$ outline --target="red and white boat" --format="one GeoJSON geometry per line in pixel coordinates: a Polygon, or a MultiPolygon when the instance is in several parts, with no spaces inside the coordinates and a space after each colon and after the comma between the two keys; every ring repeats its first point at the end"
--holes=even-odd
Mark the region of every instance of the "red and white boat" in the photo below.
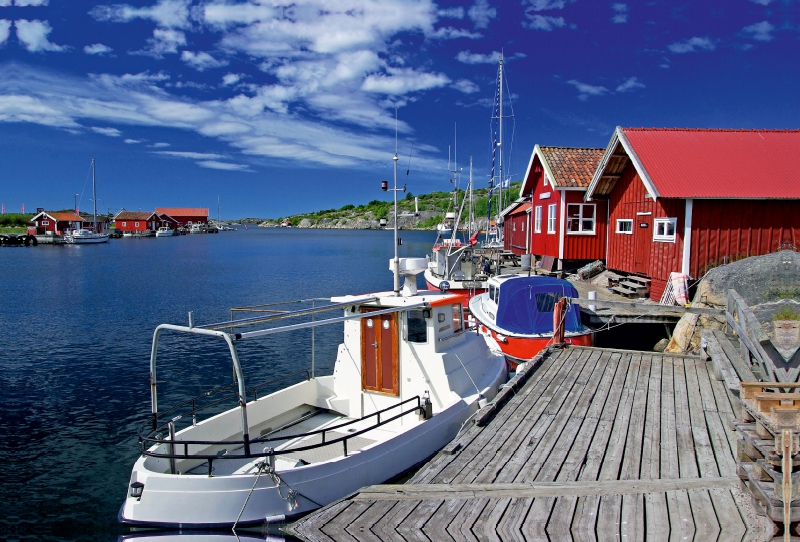
{"type": "Polygon", "coordinates": [[[563,342],[575,345],[588,346],[593,345],[593,330],[581,323],[580,308],[576,303],[569,304],[563,303],[558,307],[560,298],[578,298],[578,292],[568,281],[551,277],[511,275],[500,275],[488,279],[488,292],[472,297],[469,304],[471,315],[478,321],[480,332],[493,337],[513,368],[519,363],[530,360],[544,348],[555,342],[563,342]],[[554,330],[561,327],[558,340],[554,341],[554,330]]]}

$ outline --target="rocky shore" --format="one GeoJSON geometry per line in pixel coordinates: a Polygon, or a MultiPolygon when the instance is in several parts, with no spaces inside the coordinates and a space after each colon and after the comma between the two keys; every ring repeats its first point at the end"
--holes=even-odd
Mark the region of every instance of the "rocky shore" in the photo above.
{"type": "MultiPolygon", "coordinates": [[[[358,229],[363,230],[392,228],[395,213],[390,212],[386,218],[386,225],[382,227],[380,221],[371,211],[361,215],[353,213],[348,216],[335,218],[322,218],[318,220],[305,218],[293,227],[308,229],[358,229]]],[[[442,213],[438,211],[421,211],[417,214],[409,213],[399,213],[398,218],[398,228],[406,230],[420,229],[425,230],[432,230],[436,227],[423,227],[422,223],[429,222],[431,218],[441,217],[442,213]]],[[[266,220],[260,223],[258,227],[279,227],[280,223],[274,220],[266,220]]],[[[488,222],[487,218],[477,219],[479,229],[486,229],[488,222]]]]}

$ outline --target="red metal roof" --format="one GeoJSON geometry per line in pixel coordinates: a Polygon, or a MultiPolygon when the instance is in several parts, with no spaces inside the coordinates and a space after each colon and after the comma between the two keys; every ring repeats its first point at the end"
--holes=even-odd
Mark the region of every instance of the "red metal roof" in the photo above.
{"type": "Polygon", "coordinates": [[[623,128],[623,132],[660,196],[666,198],[734,198],[751,199],[800,198],[800,130],[671,129],[657,128],[623,128]]]}
{"type": "Polygon", "coordinates": [[[208,208],[156,208],[156,213],[161,214],[167,214],[173,217],[195,217],[197,216],[208,217],[209,212],[208,208]]]}
{"type": "Polygon", "coordinates": [[[605,149],[591,148],[548,147],[540,146],[541,153],[545,157],[548,166],[554,177],[553,181],[557,187],[587,187],[591,181],[605,149]]]}

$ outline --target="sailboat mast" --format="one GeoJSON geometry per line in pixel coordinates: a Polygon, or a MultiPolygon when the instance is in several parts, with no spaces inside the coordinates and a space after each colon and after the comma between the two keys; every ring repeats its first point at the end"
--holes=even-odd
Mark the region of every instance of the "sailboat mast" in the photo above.
{"type": "Polygon", "coordinates": [[[472,156],[470,156],[470,165],[469,188],[469,223],[468,232],[470,239],[472,235],[474,227],[474,222],[473,195],[473,163],[472,156]]]}
{"type": "Polygon", "coordinates": [[[93,190],[93,217],[94,233],[97,234],[97,203],[96,192],[95,163],[95,159],[93,156],[92,161],[92,168],[93,190]]]}
{"type": "Polygon", "coordinates": [[[499,192],[498,218],[503,209],[503,184],[504,180],[503,171],[503,75],[504,77],[503,70],[504,67],[502,50],[499,61],[499,140],[498,144],[499,150],[499,181],[500,185],[499,192]]]}

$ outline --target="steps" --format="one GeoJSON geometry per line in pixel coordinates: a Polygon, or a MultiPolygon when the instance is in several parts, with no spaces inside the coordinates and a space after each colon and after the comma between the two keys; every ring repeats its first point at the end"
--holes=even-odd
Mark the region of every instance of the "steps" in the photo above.
{"type": "Polygon", "coordinates": [[[620,278],[620,279],[617,285],[611,288],[611,291],[619,295],[630,298],[639,298],[648,297],[650,291],[651,279],[634,275],[629,276],[620,278]]]}

